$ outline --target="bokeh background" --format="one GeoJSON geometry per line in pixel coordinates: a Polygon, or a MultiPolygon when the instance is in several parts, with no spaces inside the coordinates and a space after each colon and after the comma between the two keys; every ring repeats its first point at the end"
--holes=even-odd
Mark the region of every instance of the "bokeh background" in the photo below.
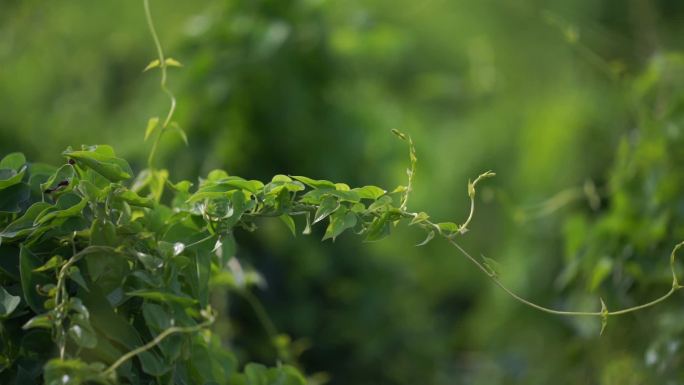
{"type": "MultiPolygon", "coordinates": [[[[190,146],[170,135],[161,144],[160,159],[175,180],[195,178],[219,167],[232,174],[263,180],[279,172],[347,182],[351,185],[378,184],[390,189],[405,182],[408,151],[389,131],[395,127],[413,136],[420,161],[409,209],[428,212],[439,220],[461,221],[467,213],[467,180],[488,169],[498,172],[479,192],[476,218],[461,242],[471,253],[498,260],[501,279],[526,297],[558,309],[599,310],[602,297],[611,310],[646,302],[670,290],[668,256],[673,246],[684,239],[684,39],[684,3],[672,0],[525,0],[343,0],[201,0],[186,2],[153,1],[152,10],[165,52],[185,65],[170,71],[170,86],[178,97],[177,121],[188,133],[190,146]]],[[[443,241],[416,248],[421,232],[399,226],[391,237],[366,245],[349,233],[333,242],[319,243],[322,231],[293,239],[278,221],[264,221],[257,234],[238,233],[238,259],[260,271],[268,285],[255,290],[279,331],[288,334],[302,350],[297,360],[305,372],[335,384],[684,384],[684,297],[679,293],[656,307],[612,319],[600,337],[601,320],[557,317],[526,308],[505,295],[443,241]]],[[[156,56],[140,1],[98,0],[41,1],[0,0],[0,154],[21,150],[33,161],[60,162],[60,152],[68,145],[109,143],[138,170],[144,167],[149,144],[142,141],[147,118],[166,113],[167,100],[158,88],[158,73],[141,71],[156,56]]],[[[273,364],[275,358],[251,309],[238,298],[229,297],[226,331],[240,358],[273,364]]]]}

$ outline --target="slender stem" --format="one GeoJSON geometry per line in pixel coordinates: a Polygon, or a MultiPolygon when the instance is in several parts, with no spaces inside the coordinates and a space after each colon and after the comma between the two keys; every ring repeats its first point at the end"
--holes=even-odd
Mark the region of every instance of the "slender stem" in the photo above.
{"type": "Polygon", "coordinates": [[[475,208],[475,201],[476,187],[479,182],[487,178],[492,177],[496,175],[494,172],[488,171],[481,174],[472,182],[469,181],[468,186],[468,194],[470,201],[470,207],[469,214],[466,220],[463,224],[459,226],[459,231],[461,234],[466,232],[468,230],[468,226],[472,220],[474,216],[475,208]]]}
{"type": "Polygon", "coordinates": [[[217,235],[211,234],[199,240],[189,244],[185,245],[185,247],[186,249],[197,245],[207,241],[211,239],[217,235]]]}
{"type": "Polygon", "coordinates": [[[163,92],[169,97],[170,103],[170,107],[165,119],[159,132],[155,137],[148,159],[148,167],[153,169],[153,163],[159,143],[164,131],[170,123],[176,108],[176,99],[173,93],[166,87],[167,77],[167,66],[163,50],[154,25],[149,5],[149,0],[144,0],[144,5],[147,24],[153,39],[157,52],[161,74],[160,85],[163,92]]]}
{"type": "Polygon", "coordinates": [[[676,252],[683,244],[681,243],[676,246],[672,252],[671,266],[673,274],[673,284],[671,288],[667,293],[660,297],[647,303],[619,310],[605,312],[599,311],[595,312],[573,311],[562,311],[549,308],[539,305],[520,296],[506,286],[491,272],[481,263],[451,238],[445,236],[445,239],[455,247],[470,261],[483,272],[498,286],[513,298],[526,305],[544,312],[557,315],[570,316],[595,316],[599,317],[621,315],[633,312],[653,306],[667,299],[676,291],[682,288],[677,282],[674,267],[674,256],[676,252]]]}
{"type": "Polygon", "coordinates": [[[213,323],[213,318],[205,321],[197,325],[188,327],[171,327],[166,329],[149,342],[135,349],[130,351],[123,355],[103,372],[105,375],[109,375],[115,371],[120,366],[133,357],[153,348],[170,335],[178,333],[195,333],[209,326],[213,323]]]}

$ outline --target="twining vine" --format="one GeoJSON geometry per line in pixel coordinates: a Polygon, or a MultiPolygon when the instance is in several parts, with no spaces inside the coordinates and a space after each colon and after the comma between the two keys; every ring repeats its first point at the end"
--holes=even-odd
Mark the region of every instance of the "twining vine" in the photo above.
{"type": "MultiPolygon", "coordinates": [[[[493,266],[493,261],[487,258],[481,261],[474,257],[454,240],[466,232],[475,214],[475,203],[476,187],[482,180],[495,176],[491,170],[479,175],[474,181],[468,183],[467,189],[470,208],[467,218],[459,225],[450,222],[436,223],[429,220],[429,216],[423,212],[412,212],[407,210],[409,197],[413,190],[416,168],[418,160],[414,143],[410,136],[394,129],[393,133],[402,140],[408,142],[410,166],[407,170],[407,184],[394,192],[402,192],[399,207],[382,214],[385,215],[394,215],[398,218],[411,220],[409,225],[417,225],[426,231],[427,238],[417,246],[427,245],[437,234],[454,247],[492,281],[512,298],[521,303],[534,309],[555,315],[600,317],[602,320],[601,335],[606,327],[608,317],[626,314],[653,306],[667,299],[678,290],[684,288],[678,281],[675,268],[677,250],[684,246],[684,242],[677,244],[670,253],[670,267],[672,275],[672,286],[666,294],[647,303],[618,310],[609,310],[603,299],[600,299],[601,311],[567,311],[548,308],[520,296],[502,282],[493,266]]],[[[170,109],[153,143],[147,163],[151,169],[159,140],[171,122],[176,106],[176,98],[166,85],[168,66],[180,66],[180,62],[170,58],[165,59],[163,49],[155,29],[149,6],[149,0],[144,0],[146,19],[159,57],[152,61],[145,70],[157,67],[161,70],[161,89],[170,98],[170,109]]],[[[161,334],[154,340],[137,350],[126,355],[126,359],[153,347],[170,334],[178,332],[196,332],[200,328],[170,328],[171,332],[161,334]]],[[[307,214],[307,229],[310,224],[308,215],[320,210],[322,206],[299,206],[291,215],[307,214]]],[[[157,128],[158,118],[151,118],[146,133],[146,139],[157,128]]],[[[276,333],[270,321],[261,321],[271,326],[267,328],[272,338],[276,333]]],[[[210,326],[212,322],[205,322],[204,327],[210,326]]],[[[253,305],[254,299],[251,295],[253,308],[261,305],[253,305]]],[[[267,213],[265,216],[274,216],[267,213]]]]}
{"type": "Polygon", "coordinates": [[[470,210],[463,222],[434,222],[427,213],[408,210],[418,162],[415,145],[410,136],[393,129],[393,133],[408,144],[410,165],[407,171],[407,183],[390,191],[371,185],[353,188],[346,184],[293,175],[276,175],[269,181],[247,180],[216,169],[203,178],[195,190],[191,181],[170,182],[168,170],[157,168],[154,163],[161,136],[173,130],[186,140],[185,133],[173,119],[177,100],[167,85],[167,67],[180,67],[180,62],[165,55],[155,28],[148,0],[143,0],[146,19],[158,56],[144,70],[160,69],[160,88],[171,104],[161,124],[158,117],[149,118],[144,139],[153,138],[146,169],[137,174],[130,186],[124,183],[135,176],[127,162],[106,145],[68,148],[63,154],[67,162],[56,169],[28,164],[23,155],[14,152],[0,161],[0,194],[3,198],[0,207],[0,251],[10,253],[19,270],[0,263],[1,334],[15,329],[15,337],[0,340],[3,347],[3,366],[13,368],[17,384],[36,380],[23,368],[26,348],[18,348],[34,329],[48,330],[58,355],[40,362],[45,385],[79,384],[89,382],[105,384],[127,383],[138,384],[145,377],[160,383],[268,384],[304,385],[304,377],[288,361],[277,340],[279,333],[235,266],[233,251],[235,230],[256,231],[256,218],[278,217],[293,234],[311,234],[312,226],[328,222],[322,240],[335,239],[345,232],[354,232],[370,242],[385,238],[401,220],[422,229],[427,236],[418,246],[425,245],[439,235],[513,299],[536,310],[560,316],[600,317],[604,331],[609,317],[630,313],[662,303],[681,288],[676,272],[676,256],[684,242],[676,245],[669,256],[673,284],[667,293],[647,303],[613,311],[600,298],[600,311],[569,311],[547,308],[520,296],[501,282],[493,260],[475,258],[456,241],[468,231],[476,212],[476,195],[478,184],[496,175],[489,170],[466,184],[470,210]],[[278,353],[280,364],[272,369],[253,363],[238,371],[236,359],[211,331],[218,314],[210,305],[209,290],[222,284],[236,290],[252,306],[278,353]],[[171,198],[167,206],[161,198],[171,198]]]}

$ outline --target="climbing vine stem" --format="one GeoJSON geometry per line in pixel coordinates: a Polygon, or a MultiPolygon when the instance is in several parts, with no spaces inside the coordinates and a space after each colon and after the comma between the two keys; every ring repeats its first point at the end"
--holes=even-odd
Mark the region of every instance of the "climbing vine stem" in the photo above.
{"type": "MultiPolygon", "coordinates": [[[[470,201],[470,209],[466,220],[458,227],[456,232],[443,231],[443,224],[431,222],[425,213],[407,212],[406,208],[407,194],[403,197],[400,216],[411,219],[411,224],[418,224],[428,232],[428,238],[421,245],[426,243],[434,237],[435,231],[454,247],[467,259],[487,276],[492,281],[511,297],[522,304],[546,313],[564,316],[579,316],[602,317],[602,332],[606,325],[608,317],[626,314],[651,307],[664,301],[674,294],[678,290],[684,288],[679,282],[676,272],[676,258],[678,250],[684,246],[684,242],[677,244],[673,249],[670,255],[670,267],[672,275],[672,284],[670,290],[663,295],[651,301],[638,305],[618,310],[609,311],[604,301],[600,299],[601,311],[569,311],[553,309],[543,306],[524,298],[505,285],[499,278],[497,273],[487,261],[480,261],[467,251],[455,240],[456,236],[464,234],[467,230],[475,214],[475,207],[476,186],[483,180],[495,176],[494,172],[488,171],[481,174],[474,180],[468,183],[468,194],[470,201]]],[[[411,158],[410,156],[411,167],[408,172],[409,180],[408,185],[410,186],[414,177],[417,160],[412,140],[408,135],[392,130],[396,135],[409,143],[411,158]]]]}
{"type": "MultiPolygon", "coordinates": [[[[181,65],[176,60],[169,58],[165,58],[164,52],[156,31],[152,17],[149,4],[149,0],[144,0],[144,6],[146,19],[148,27],[156,48],[158,58],[151,62],[145,70],[157,67],[159,67],[161,71],[160,86],[163,92],[168,96],[170,103],[170,107],[160,129],[159,129],[154,138],[148,159],[148,167],[153,168],[154,159],[161,137],[170,124],[176,108],[176,100],[175,96],[167,86],[167,69],[169,65],[181,65]]],[[[148,131],[155,128],[150,128],[152,124],[148,123],[148,131]]],[[[153,125],[156,126],[158,122],[156,120],[153,125]]]]}
{"type": "Polygon", "coordinates": [[[116,369],[132,358],[153,348],[162,342],[166,338],[174,334],[180,333],[187,334],[198,332],[212,325],[215,320],[215,316],[212,311],[209,309],[202,312],[206,319],[202,322],[196,325],[187,327],[181,327],[173,326],[166,329],[159,334],[153,339],[147,343],[126,353],[120,357],[102,373],[106,376],[111,376],[116,369]]]}

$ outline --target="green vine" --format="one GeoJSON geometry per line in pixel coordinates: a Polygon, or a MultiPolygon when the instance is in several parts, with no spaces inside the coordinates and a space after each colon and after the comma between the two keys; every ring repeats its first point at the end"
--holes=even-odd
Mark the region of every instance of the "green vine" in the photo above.
{"type": "MultiPolygon", "coordinates": [[[[609,317],[635,312],[661,303],[682,288],[676,275],[676,255],[684,242],[676,245],[669,256],[673,284],[667,293],[647,303],[613,311],[600,298],[600,311],[567,311],[548,308],[520,296],[502,282],[491,259],[477,260],[456,241],[468,231],[475,215],[477,186],[495,174],[489,170],[468,183],[469,213],[462,222],[436,222],[425,212],[408,211],[418,160],[412,137],[394,129],[393,133],[409,145],[409,165],[406,184],[389,191],[372,184],[353,188],[346,184],[294,175],[276,175],[269,181],[247,180],[216,169],[200,180],[196,189],[191,181],[170,182],[168,172],[153,165],[162,135],[171,130],[186,135],[173,119],[177,100],[167,86],[167,67],[181,66],[177,60],[166,57],[155,29],[148,0],[143,0],[146,19],[158,56],[145,69],[161,69],[161,90],[169,97],[170,107],[161,125],[156,117],[149,120],[144,139],[154,136],[146,168],[135,177],[130,165],[106,145],[64,150],[65,165],[44,169],[31,167],[20,153],[11,154],[0,160],[0,167],[8,177],[0,183],[0,194],[8,191],[17,202],[17,208],[0,214],[0,244],[19,264],[19,272],[3,271],[2,333],[7,328],[19,329],[18,340],[38,330],[49,331],[56,349],[56,356],[40,362],[42,382],[49,385],[81,384],[91,382],[104,384],[173,383],[264,384],[300,385],[306,382],[289,357],[287,345],[257,298],[249,291],[251,285],[231,263],[235,256],[224,246],[233,245],[235,231],[256,231],[258,218],[279,218],[291,233],[311,234],[313,226],[326,223],[322,240],[334,240],[345,232],[353,232],[369,243],[384,238],[401,221],[425,231],[426,239],[417,246],[425,245],[439,235],[513,299],[529,307],[552,315],[600,317],[604,331],[609,317]],[[211,329],[219,315],[212,309],[209,292],[218,281],[247,300],[276,350],[279,365],[271,369],[253,363],[239,370],[233,353],[211,329]],[[161,200],[165,192],[173,197],[167,201],[161,200]],[[11,295],[4,286],[17,288],[11,295]]],[[[23,351],[9,349],[6,366],[19,378],[23,351]]],[[[580,195],[577,191],[549,202],[547,212],[580,195]]]]}

